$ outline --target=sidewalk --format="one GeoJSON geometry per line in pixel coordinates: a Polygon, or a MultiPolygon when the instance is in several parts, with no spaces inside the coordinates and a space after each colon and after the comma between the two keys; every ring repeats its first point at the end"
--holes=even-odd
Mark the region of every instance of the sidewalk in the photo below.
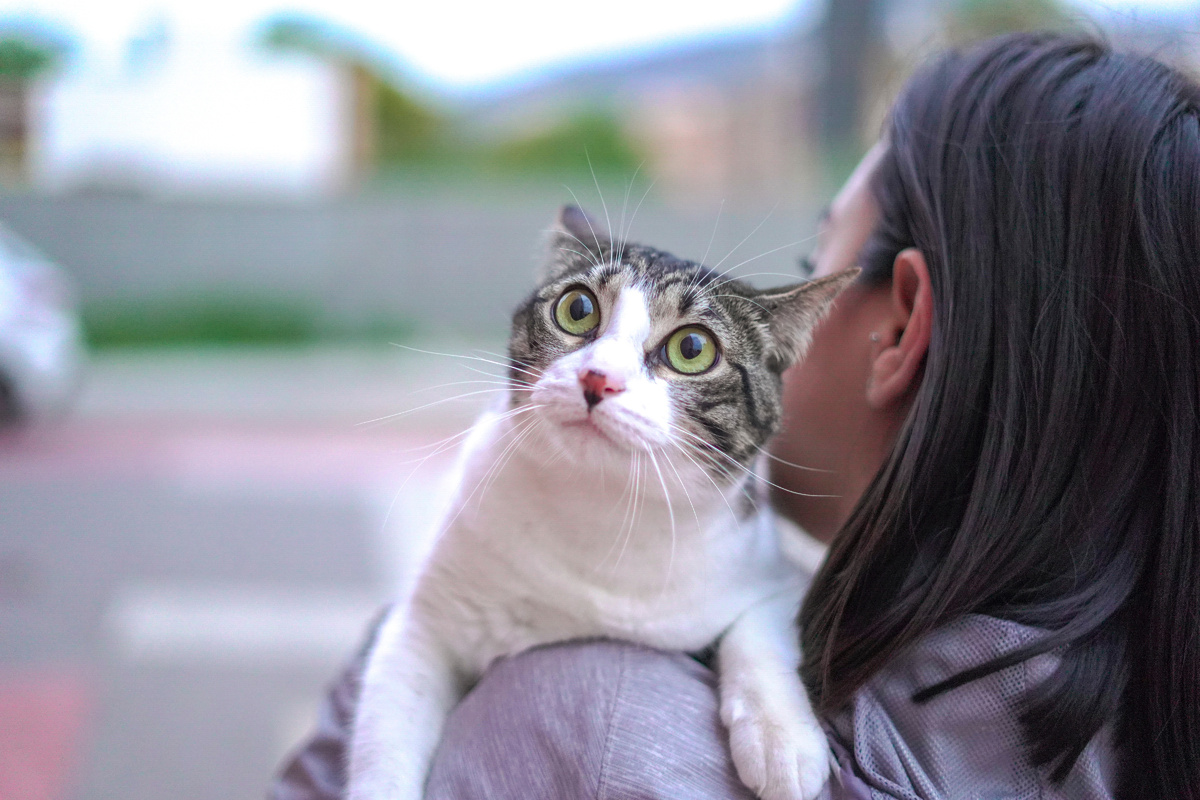
{"type": "MultiPolygon", "coordinates": [[[[320,691],[377,609],[410,569],[454,448],[421,462],[443,439],[465,429],[494,394],[491,379],[472,371],[487,363],[383,347],[298,350],[219,350],[100,354],[93,361],[75,413],[63,423],[0,437],[0,697],[28,719],[61,690],[62,674],[73,676],[71,701],[57,704],[40,730],[0,725],[0,752],[22,752],[37,771],[22,776],[21,788],[1,786],[5,800],[58,800],[121,797],[126,800],[258,798],[282,754],[308,731],[320,691]],[[482,389],[460,401],[439,401],[482,389]]],[[[470,354],[469,343],[437,343],[420,349],[470,354]]]]}
{"type": "MultiPolygon", "coordinates": [[[[226,348],[103,352],[94,356],[73,418],[78,421],[132,422],[293,424],[348,427],[463,394],[491,388],[485,381],[504,372],[492,362],[501,361],[505,343],[443,340],[390,345],[298,348],[226,348]]],[[[446,403],[394,418],[386,427],[401,430],[469,424],[489,395],[475,394],[461,402],[446,403]]]]}

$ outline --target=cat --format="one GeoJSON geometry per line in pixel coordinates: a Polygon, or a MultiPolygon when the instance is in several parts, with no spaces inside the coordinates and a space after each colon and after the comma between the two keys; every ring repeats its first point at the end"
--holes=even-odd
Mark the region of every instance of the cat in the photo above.
{"type": "Polygon", "coordinates": [[[857,269],[787,288],[762,291],[652,248],[615,240],[577,207],[561,210],[541,272],[541,286],[515,311],[509,345],[509,390],[503,404],[480,417],[466,438],[459,459],[455,495],[411,595],[384,620],[368,658],[353,732],[348,776],[350,800],[419,800],[446,717],[492,660],[542,644],[589,637],[611,637],[669,650],[697,652],[716,643],[721,712],[740,779],[764,800],[805,800],[818,794],[829,774],[829,746],[796,673],[800,658],[794,621],[801,598],[802,575],[783,555],[761,481],[752,469],[781,418],[781,373],[805,352],[813,328],[857,269]]]}

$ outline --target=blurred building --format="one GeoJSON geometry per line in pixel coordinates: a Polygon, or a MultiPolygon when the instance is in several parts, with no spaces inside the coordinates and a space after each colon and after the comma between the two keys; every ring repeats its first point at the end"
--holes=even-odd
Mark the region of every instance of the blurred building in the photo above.
{"type": "Polygon", "coordinates": [[[815,156],[810,120],[820,62],[811,28],[795,25],[736,37],[728,37],[585,64],[498,93],[477,103],[469,112],[470,125],[497,138],[549,126],[574,110],[601,107],[614,114],[646,160],[643,171],[656,181],[656,190],[676,199],[694,198],[705,203],[725,198],[774,195],[812,175],[815,156]]]}
{"type": "Polygon", "coordinates": [[[342,190],[352,174],[356,152],[352,79],[335,65],[200,41],[176,41],[162,28],[132,41],[124,62],[106,69],[82,68],[66,71],[35,87],[32,98],[28,172],[34,188],[55,192],[97,190],[168,196],[249,194],[326,195],[342,190]]]}
{"type": "Polygon", "coordinates": [[[612,112],[646,159],[643,169],[656,183],[656,191],[675,200],[774,199],[803,187],[820,191],[823,178],[840,175],[838,166],[824,163],[837,154],[838,142],[821,141],[819,118],[830,113],[821,94],[829,71],[861,69],[864,82],[856,130],[847,131],[849,164],[876,134],[896,89],[921,61],[951,44],[966,42],[1012,30],[1053,29],[1098,34],[1118,48],[1146,52],[1193,72],[1200,71],[1200,52],[1195,45],[1198,15],[1196,8],[1162,8],[1143,15],[1120,12],[1097,3],[1062,0],[1019,0],[1012,2],[977,2],[973,0],[915,0],[867,3],[886,36],[858,43],[832,43],[825,23],[801,17],[772,29],[583,63],[496,93],[474,107],[469,115],[482,135],[501,137],[550,127],[574,109],[597,107],[612,112]]]}

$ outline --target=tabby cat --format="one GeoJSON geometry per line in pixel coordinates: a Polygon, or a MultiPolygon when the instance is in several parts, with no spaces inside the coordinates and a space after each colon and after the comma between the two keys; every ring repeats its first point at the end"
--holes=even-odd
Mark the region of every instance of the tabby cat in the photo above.
{"type": "Polygon", "coordinates": [[[857,270],[786,288],[762,291],[656,249],[614,240],[579,209],[567,207],[559,215],[537,290],[515,311],[509,348],[509,389],[502,405],[484,414],[472,428],[459,457],[456,493],[411,596],[399,603],[382,626],[368,659],[354,731],[349,769],[349,800],[419,800],[447,714],[494,659],[547,643],[587,637],[610,637],[690,653],[716,644],[722,717],[730,732],[732,754],[741,779],[763,798],[793,800],[815,796],[829,775],[828,746],[797,675],[799,656],[794,620],[801,597],[801,574],[787,558],[754,467],[781,418],[781,373],[803,355],[816,323],[857,270]]]}

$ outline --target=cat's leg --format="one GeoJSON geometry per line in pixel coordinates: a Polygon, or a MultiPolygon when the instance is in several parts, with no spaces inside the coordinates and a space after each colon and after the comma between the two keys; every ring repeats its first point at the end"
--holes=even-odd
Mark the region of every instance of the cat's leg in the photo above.
{"type": "Polygon", "coordinates": [[[800,654],[795,620],[801,597],[798,592],[777,596],[746,611],[728,630],[719,644],[718,657],[721,717],[729,731],[733,759],[741,781],[764,800],[810,800],[819,794],[830,774],[830,750],[828,741],[813,711],[798,673],[800,654]]]}
{"type": "Polygon", "coordinates": [[[464,683],[451,654],[430,623],[414,610],[421,607],[417,605],[396,609],[384,623],[369,656],[364,674],[354,727],[349,762],[347,800],[421,800],[425,782],[446,718],[464,694],[464,683]]]}

